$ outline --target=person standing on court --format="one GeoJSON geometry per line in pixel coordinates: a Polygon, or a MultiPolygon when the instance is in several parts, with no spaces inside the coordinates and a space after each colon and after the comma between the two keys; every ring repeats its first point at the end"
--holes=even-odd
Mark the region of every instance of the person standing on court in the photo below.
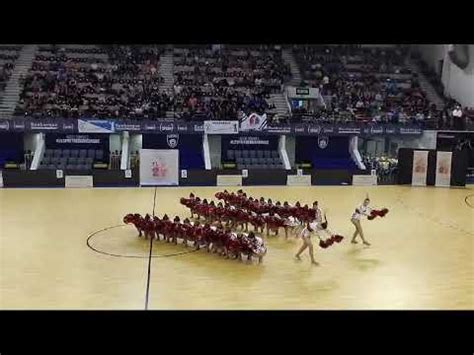
{"type": "Polygon", "coordinates": [[[319,265],[320,264],[316,262],[314,258],[314,250],[313,245],[311,239],[311,234],[314,233],[316,227],[315,227],[314,223],[307,223],[306,225],[300,233],[300,237],[302,238],[303,242],[303,244],[299,250],[295,257],[297,260],[301,260],[300,256],[306,248],[308,248],[311,261],[311,264],[315,265],[319,265]]]}

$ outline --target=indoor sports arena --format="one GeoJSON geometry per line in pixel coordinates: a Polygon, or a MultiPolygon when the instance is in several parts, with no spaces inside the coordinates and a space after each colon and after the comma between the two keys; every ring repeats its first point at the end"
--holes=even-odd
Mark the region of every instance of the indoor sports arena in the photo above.
{"type": "Polygon", "coordinates": [[[441,44],[421,45],[373,44],[250,44],[164,44],[130,45],[42,44],[0,45],[0,310],[269,310],[474,310],[474,73],[474,46],[441,44]]]}

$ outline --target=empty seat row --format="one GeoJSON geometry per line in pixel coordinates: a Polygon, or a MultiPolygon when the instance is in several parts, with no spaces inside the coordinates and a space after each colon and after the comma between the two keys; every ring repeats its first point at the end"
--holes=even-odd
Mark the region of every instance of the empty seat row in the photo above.
{"type": "Polygon", "coordinates": [[[61,164],[40,164],[40,169],[55,170],[91,170],[92,168],[92,164],[63,164],[59,163],[61,164]]]}
{"type": "Polygon", "coordinates": [[[227,159],[229,159],[233,160],[235,158],[240,157],[249,158],[247,157],[254,158],[264,158],[262,157],[268,158],[272,157],[273,158],[278,158],[279,156],[279,152],[275,150],[228,150],[227,153],[227,159]]]}
{"type": "Polygon", "coordinates": [[[280,164],[281,161],[279,157],[277,158],[252,158],[236,157],[235,160],[237,164],[280,164]]]}
{"type": "Polygon", "coordinates": [[[283,164],[249,164],[251,165],[245,164],[237,164],[237,169],[249,169],[247,170],[256,169],[284,169],[284,168],[283,164]]]}
{"type": "Polygon", "coordinates": [[[92,164],[94,160],[92,157],[56,157],[44,156],[42,162],[45,164],[56,164],[60,163],[67,164],[92,164]]]}
{"type": "Polygon", "coordinates": [[[46,149],[44,155],[46,157],[81,157],[85,158],[87,157],[100,160],[103,159],[104,155],[102,150],[88,149],[46,149]]]}

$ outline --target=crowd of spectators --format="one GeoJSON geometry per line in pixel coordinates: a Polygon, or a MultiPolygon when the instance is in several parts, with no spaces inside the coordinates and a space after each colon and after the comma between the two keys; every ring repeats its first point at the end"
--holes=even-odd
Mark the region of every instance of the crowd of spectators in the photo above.
{"type": "Polygon", "coordinates": [[[281,46],[259,46],[249,47],[229,46],[225,49],[207,47],[195,48],[176,48],[174,54],[174,73],[175,83],[173,88],[174,110],[179,117],[215,119],[236,119],[243,113],[247,114],[254,112],[261,114],[275,107],[269,103],[268,99],[272,93],[281,92],[283,83],[289,79],[291,74],[290,66],[282,60],[281,46]]]}
{"type": "Polygon", "coordinates": [[[164,81],[158,74],[160,56],[164,50],[156,46],[137,46],[110,45],[98,47],[90,46],[80,48],[72,48],[48,46],[40,49],[27,76],[22,79],[23,88],[16,114],[37,117],[51,117],[76,118],[80,117],[105,118],[163,117],[169,106],[168,97],[160,91],[160,84],[164,81]]]}
{"type": "Polygon", "coordinates": [[[15,61],[18,59],[19,55],[20,46],[0,46],[0,92],[4,91],[7,83],[12,73],[14,66],[15,61]]]}
{"type": "Polygon", "coordinates": [[[301,70],[304,81],[303,85],[319,88],[325,104],[319,109],[312,112],[302,112],[303,116],[310,116],[313,120],[374,122],[381,123],[413,123],[417,124],[438,119],[439,111],[428,100],[419,85],[416,74],[411,73],[405,63],[406,51],[403,47],[389,48],[366,48],[356,45],[344,45],[328,46],[295,46],[293,50],[301,70]]]}
{"type": "MultiPolygon", "coordinates": [[[[163,89],[164,79],[159,75],[160,59],[164,52],[164,46],[150,45],[56,46],[40,46],[29,73],[20,80],[22,90],[15,114],[31,117],[96,118],[165,118],[171,112],[176,118],[233,120],[252,113],[273,115],[274,106],[269,99],[271,94],[281,92],[284,83],[291,78],[290,65],[282,59],[282,47],[273,45],[235,46],[176,46],[173,51],[174,66],[173,73],[174,85],[168,89],[163,89]]],[[[293,109],[292,116],[285,120],[280,118],[280,122],[314,121],[331,123],[362,122],[414,124],[429,128],[450,129],[465,129],[474,117],[474,110],[460,107],[454,100],[448,100],[443,111],[430,103],[421,89],[416,75],[408,69],[405,63],[407,52],[403,47],[387,48],[366,48],[356,45],[299,45],[292,48],[304,80],[300,85],[319,88],[323,102],[313,110],[293,109]]],[[[16,49],[3,46],[0,50],[0,90],[5,87],[13,68],[13,62],[18,56],[16,49]]]]}

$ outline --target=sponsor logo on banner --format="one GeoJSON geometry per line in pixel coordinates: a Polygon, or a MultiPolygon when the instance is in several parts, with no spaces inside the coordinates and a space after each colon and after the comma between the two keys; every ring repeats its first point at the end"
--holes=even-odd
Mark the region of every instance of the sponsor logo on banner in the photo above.
{"type": "Polygon", "coordinates": [[[265,130],[264,131],[268,133],[279,133],[284,134],[291,133],[291,128],[290,126],[276,127],[267,126],[265,130]]]}
{"type": "Polygon", "coordinates": [[[342,127],[338,127],[337,131],[338,131],[339,134],[360,134],[361,129],[359,128],[354,128],[346,127],[348,128],[342,127]]]}
{"type": "Polygon", "coordinates": [[[313,134],[319,135],[321,131],[322,127],[320,126],[309,126],[308,129],[308,133],[313,134]]]}
{"type": "Polygon", "coordinates": [[[421,151],[415,150],[413,153],[413,158],[412,181],[412,186],[426,186],[427,175],[428,159],[428,151],[421,151]]]}
{"type": "Polygon", "coordinates": [[[69,131],[74,131],[75,129],[74,124],[72,123],[62,123],[62,130],[69,131]]]}
{"type": "Polygon", "coordinates": [[[50,122],[35,122],[31,121],[30,124],[30,129],[33,130],[39,130],[41,131],[46,130],[57,130],[59,129],[59,125],[58,123],[50,122]]]}
{"type": "Polygon", "coordinates": [[[111,121],[95,120],[83,120],[79,119],[78,122],[78,132],[81,133],[114,133],[115,131],[115,123],[111,121]]]}
{"type": "Polygon", "coordinates": [[[236,134],[239,132],[238,121],[204,121],[204,132],[207,134],[236,134]]]}
{"type": "Polygon", "coordinates": [[[396,133],[396,129],[392,127],[386,127],[385,130],[385,134],[394,134],[396,133]]]}
{"type": "Polygon", "coordinates": [[[141,131],[141,126],[140,124],[128,123],[116,123],[115,126],[115,130],[118,131],[141,131]]]}
{"type": "Polygon", "coordinates": [[[451,175],[452,152],[437,151],[436,173],[435,182],[435,186],[450,187],[451,175]]]}
{"type": "Polygon", "coordinates": [[[193,128],[195,132],[204,132],[204,125],[202,124],[194,124],[193,128]]]}
{"type": "Polygon", "coordinates": [[[400,134],[415,134],[417,135],[422,134],[422,130],[417,128],[400,128],[400,134]]]}
{"type": "Polygon", "coordinates": [[[330,134],[334,133],[334,127],[323,127],[322,129],[322,133],[327,133],[325,134],[332,133],[330,134]]]}
{"type": "Polygon", "coordinates": [[[13,125],[13,129],[15,130],[19,130],[24,131],[25,129],[25,123],[23,122],[14,122],[13,125]]]}
{"type": "Polygon", "coordinates": [[[321,149],[325,149],[328,145],[329,141],[329,137],[327,136],[319,136],[318,139],[318,147],[321,149]]]}
{"type": "Polygon", "coordinates": [[[179,124],[178,122],[177,127],[177,131],[181,133],[184,132],[188,132],[188,125],[186,124],[179,124]]]}
{"type": "Polygon", "coordinates": [[[249,115],[242,113],[240,120],[240,130],[242,131],[257,130],[264,130],[268,123],[267,116],[266,114],[260,115],[256,113],[252,113],[249,115]]]}
{"type": "Polygon", "coordinates": [[[146,123],[145,125],[144,123],[143,129],[148,131],[152,131],[157,130],[157,126],[156,124],[152,124],[146,123]]]}
{"type": "Polygon", "coordinates": [[[370,130],[370,134],[383,134],[384,132],[384,131],[383,127],[371,127],[370,130]]]}
{"type": "Polygon", "coordinates": [[[179,139],[179,135],[177,134],[168,134],[166,138],[168,146],[168,147],[172,148],[176,148],[178,145],[179,139]]]}
{"type": "Polygon", "coordinates": [[[173,132],[174,130],[174,124],[172,123],[161,123],[160,126],[160,131],[163,132],[173,132]]]}
{"type": "Polygon", "coordinates": [[[0,130],[8,131],[10,129],[10,125],[9,121],[5,120],[1,120],[0,123],[0,130]]]}
{"type": "Polygon", "coordinates": [[[295,133],[299,133],[304,134],[305,132],[305,126],[303,125],[295,125],[295,133]]]}

